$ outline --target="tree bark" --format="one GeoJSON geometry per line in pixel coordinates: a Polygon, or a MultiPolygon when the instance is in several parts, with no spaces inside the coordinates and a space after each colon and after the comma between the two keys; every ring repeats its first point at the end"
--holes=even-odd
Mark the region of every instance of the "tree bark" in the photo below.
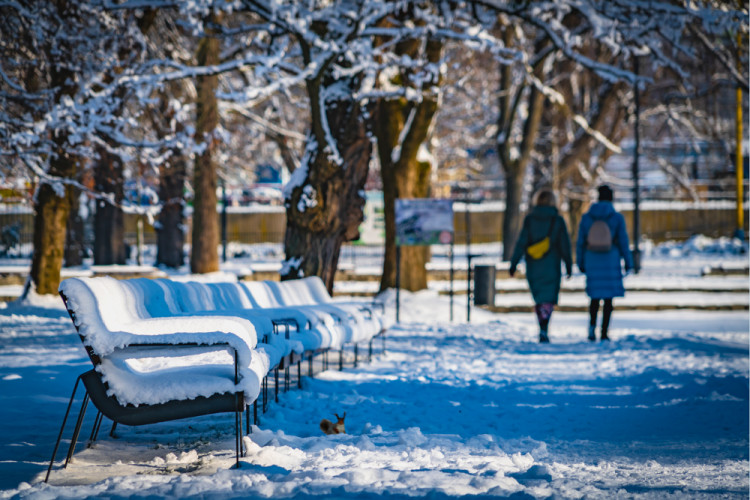
{"type": "MultiPolygon", "coordinates": [[[[199,274],[219,271],[219,257],[218,253],[219,233],[217,210],[217,196],[216,192],[218,180],[217,169],[215,158],[219,140],[213,135],[219,123],[218,102],[216,96],[216,90],[218,86],[218,75],[199,76],[197,80],[197,99],[196,138],[205,142],[205,147],[202,153],[196,156],[194,164],[194,178],[193,182],[194,194],[193,207],[192,250],[190,258],[191,272],[199,274]]],[[[220,38],[212,37],[210,31],[207,37],[200,40],[196,60],[199,66],[214,65],[220,63],[220,38]]],[[[219,23],[217,16],[211,15],[210,23],[219,23]]]]}
{"type": "MultiPolygon", "coordinates": [[[[46,182],[40,185],[36,198],[33,241],[34,247],[29,281],[23,295],[27,295],[29,291],[29,285],[39,294],[56,294],[59,286],[63,257],[63,251],[65,247],[66,225],[70,209],[70,197],[65,193],[60,194],[50,183],[46,182]]],[[[62,147],[58,147],[58,156],[51,161],[49,174],[65,178],[74,178],[77,167],[75,159],[67,154],[62,147]]],[[[59,137],[58,144],[64,144],[65,138],[59,137]]]]}
{"type": "Polygon", "coordinates": [[[156,228],[157,236],[157,249],[156,264],[172,268],[178,268],[182,266],[185,260],[184,256],[185,230],[183,189],[187,175],[187,167],[185,158],[178,151],[174,151],[169,160],[160,166],[159,196],[161,207],[156,228]]]}
{"type": "MultiPolygon", "coordinates": [[[[567,212],[569,226],[568,226],[573,244],[577,241],[578,227],[579,223],[584,211],[584,208],[588,205],[581,199],[569,198],[567,202],[568,209],[567,212]]],[[[573,253],[573,258],[576,259],[575,250],[573,253]]]]}
{"type": "Polygon", "coordinates": [[[520,232],[520,223],[522,215],[521,206],[523,191],[523,182],[526,172],[525,167],[514,163],[504,169],[505,175],[505,206],[502,223],[503,261],[509,261],[512,257],[514,246],[520,232]]]}
{"type": "MultiPolygon", "coordinates": [[[[295,173],[300,179],[287,196],[287,225],[285,237],[286,264],[280,276],[284,280],[316,275],[321,278],[331,293],[341,246],[344,242],[359,239],[359,227],[364,218],[363,209],[365,201],[363,193],[372,151],[372,143],[368,137],[361,105],[349,94],[345,97],[340,94],[336,102],[327,102],[325,108],[318,111],[325,114],[332,138],[341,158],[340,164],[326,143],[320,114],[313,110],[312,131],[301,167],[304,179],[299,171],[295,173]]],[[[314,108],[318,93],[325,89],[314,82],[308,82],[308,91],[314,108]]],[[[343,81],[339,80],[339,92],[344,86],[343,81]]],[[[349,90],[358,82],[349,82],[349,90]]]]}
{"type": "Polygon", "coordinates": [[[123,165],[120,157],[109,152],[103,148],[98,148],[99,162],[94,172],[95,182],[95,189],[98,193],[111,196],[113,203],[102,199],[97,200],[94,218],[94,238],[93,259],[95,265],[122,265],[127,263],[127,254],[125,242],[124,215],[121,206],[124,196],[124,190],[123,165]]]}
{"type": "Polygon", "coordinates": [[[74,188],[69,189],[70,201],[70,209],[66,229],[66,236],[65,249],[63,258],[65,267],[81,266],[85,255],[84,230],[84,221],[80,213],[80,189],[74,188]]]}

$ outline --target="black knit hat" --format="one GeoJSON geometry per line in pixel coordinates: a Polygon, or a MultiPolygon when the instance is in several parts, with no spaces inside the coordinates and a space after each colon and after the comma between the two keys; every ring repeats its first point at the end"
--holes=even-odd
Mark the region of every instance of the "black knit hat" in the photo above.
{"type": "Polygon", "coordinates": [[[602,185],[598,187],[598,191],[599,201],[613,201],[613,192],[611,188],[607,185],[602,185]]]}

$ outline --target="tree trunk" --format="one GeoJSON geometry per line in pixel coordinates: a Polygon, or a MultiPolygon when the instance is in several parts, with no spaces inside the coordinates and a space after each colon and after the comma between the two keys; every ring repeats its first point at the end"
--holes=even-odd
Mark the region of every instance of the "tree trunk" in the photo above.
{"type": "Polygon", "coordinates": [[[157,237],[157,249],[156,264],[172,268],[180,268],[184,263],[185,226],[183,190],[186,177],[186,159],[174,150],[169,160],[160,166],[159,196],[161,207],[156,227],[157,237]]]}
{"type": "MultiPolygon", "coordinates": [[[[40,185],[36,198],[33,241],[34,247],[31,266],[30,279],[24,291],[23,296],[28,294],[30,285],[39,294],[56,294],[59,286],[63,257],[63,251],[65,247],[66,226],[70,208],[70,198],[67,192],[61,193],[46,181],[40,185]]],[[[75,178],[77,163],[63,148],[67,140],[66,134],[62,134],[56,138],[58,146],[57,155],[51,161],[49,174],[68,179],[75,178]]]]}
{"type": "MultiPolygon", "coordinates": [[[[196,156],[194,164],[194,175],[193,186],[194,190],[192,240],[192,250],[190,258],[190,266],[193,273],[211,273],[219,270],[219,257],[218,253],[219,233],[217,210],[217,196],[216,192],[218,180],[217,169],[215,157],[218,146],[218,139],[213,135],[219,123],[218,102],[216,96],[216,90],[218,86],[218,75],[199,76],[197,80],[197,98],[196,139],[205,141],[205,147],[202,153],[196,156]]],[[[217,65],[220,61],[220,39],[212,36],[207,36],[200,41],[196,59],[199,66],[217,65]]],[[[220,22],[213,14],[210,20],[214,23],[220,22]]]]}
{"type": "Polygon", "coordinates": [[[124,215],[120,206],[124,198],[124,189],[123,166],[121,158],[107,151],[103,148],[99,148],[98,152],[100,159],[94,173],[96,191],[101,194],[111,195],[114,204],[102,199],[97,200],[94,218],[94,241],[93,256],[95,265],[125,265],[128,257],[125,242],[124,215]]]}
{"type": "MultiPolygon", "coordinates": [[[[506,204],[502,223],[503,261],[511,260],[514,247],[520,231],[522,213],[520,207],[522,199],[524,178],[536,143],[543,114],[544,95],[534,87],[527,89],[525,84],[514,84],[515,66],[502,64],[500,68],[500,77],[497,151],[506,181],[506,204]],[[520,122],[522,129],[521,137],[516,139],[514,131],[520,122]],[[525,106],[527,113],[520,113],[525,106]]],[[[512,47],[515,43],[516,26],[503,26],[502,37],[507,47],[512,47]]],[[[538,57],[533,67],[534,75],[544,82],[544,62],[549,56],[538,57]]],[[[550,41],[542,37],[535,41],[535,53],[541,54],[550,41]]]]}
{"type": "MultiPolygon", "coordinates": [[[[65,245],[66,227],[70,209],[70,195],[68,186],[59,185],[54,186],[43,179],[36,194],[33,242],[34,247],[29,277],[21,297],[26,297],[32,289],[39,294],[57,294],[59,285],[65,245]]],[[[78,160],[66,150],[68,135],[65,130],[55,130],[51,136],[55,144],[55,153],[50,160],[49,175],[65,179],[75,179],[78,168],[78,160]]],[[[67,65],[59,64],[57,54],[52,55],[52,51],[59,48],[51,46],[45,49],[47,58],[53,62],[50,66],[50,78],[51,88],[56,89],[55,103],[59,103],[65,96],[72,96],[76,93],[75,75],[67,65]]],[[[65,2],[57,2],[56,8],[63,18],[76,13],[67,11],[65,2]]]]}
{"type": "Polygon", "coordinates": [[[80,189],[74,188],[69,189],[70,199],[70,209],[66,229],[67,233],[66,238],[64,256],[64,267],[82,266],[85,254],[84,231],[84,221],[80,213],[80,189]]]}
{"type": "MultiPolygon", "coordinates": [[[[340,155],[339,164],[326,142],[318,140],[325,135],[314,131],[323,124],[313,111],[313,129],[302,164],[292,181],[294,186],[287,195],[287,225],[285,237],[286,262],[281,274],[281,279],[292,279],[315,275],[321,277],[331,293],[341,246],[344,242],[359,239],[359,227],[364,218],[363,211],[365,200],[363,193],[372,151],[372,144],[367,134],[363,112],[359,103],[349,94],[348,98],[341,97],[335,102],[328,102],[326,108],[319,111],[326,114],[331,136],[340,155]]],[[[316,102],[315,94],[322,89],[314,87],[314,82],[308,82],[312,102],[316,102]]]]}
{"type": "Polygon", "coordinates": [[[502,224],[503,256],[503,261],[509,261],[512,257],[514,246],[520,232],[521,213],[521,204],[523,192],[523,183],[526,171],[526,166],[513,162],[504,169],[506,182],[505,191],[505,207],[502,224]]]}
{"type": "MultiPolygon", "coordinates": [[[[432,81],[422,82],[423,96],[417,104],[402,98],[394,99],[383,99],[378,102],[373,116],[383,183],[385,230],[385,252],[380,287],[382,291],[396,286],[396,242],[395,199],[426,198],[430,193],[430,181],[431,163],[417,160],[419,149],[427,138],[433,118],[438,108],[438,97],[433,86],[439,85],[439,74],[435,74],[432,81]]],[[[412,291],[427,289],[426,263],[430,260],[430,247],[401,247],[400,276],[399,287],[412,291]]],[[[425,46],[427,60],[432,63],[439,61],[443,45],[440,40],[430,39],[425,46]]],[[[412,55],[420,43],[402,44],[403,51],[412,55]]],[[[408,81],[407,75],[400,75],[399,81],[408,81]]]]}
{"type": "MultiPolygon", "coordinates": [[[[384,195],[385,241],[383,272],[381,277],[380,290],[396,287],[396,243],[395,200],[401,198],[421,198],[429,196],[429,176],[432,166],[427,162],[416,161],[416,155],[408,161],[404,158],[395,164],[389,161],[392,150],[384,140],[389,134],[381,131],[378,135],[378,146],[384,195]]],[[[426,264],[430,258],[430,247],[401,247],[400,288],[415,291],[427,288],[427,279],[426,264]]],[[[430,124],[426,124],[423,133],[417,135],[426,136],[430,124]]],[[[384,120],[378,120],[378,126],[387,126],[384,120]]]]}
{"type": "Polygon", "coordinates": [[[569,198],[567,203],[568,207],[567,213],[568,217],[568,226],[570,233],[571,241],[574,247],[573,250],[573,257],[575,260],[575,246],[577,239],[578,229],[579,223],[584,211],[584,207],[588,204],[580,199],[569,198]]]}

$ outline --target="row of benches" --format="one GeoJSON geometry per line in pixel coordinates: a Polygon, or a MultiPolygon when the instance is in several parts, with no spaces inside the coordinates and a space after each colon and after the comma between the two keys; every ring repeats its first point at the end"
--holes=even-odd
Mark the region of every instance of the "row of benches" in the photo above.
{"type": "Polygon", "coordinates": [[[291,366],[297,364],[299,381],[302,361],[323,354],[327,364],[328,353],[354,346],[355,361],[359,344],[368,343],[372,353],[372,340],[382,336],[389,325],[383,303],[362,301],[340,301],[332,299],[319,277],[285,281],[204,283],[142,278],[122,280],[106,277],[65,279],[60,286],[60,293],[94,368],[81,375],[76,382],[54,449],[45,481],[49,478],[70,410],[81,382],[86,390],[65,463],[70,460],[76,445],[88,402],[92,402],[98,411],[90,439],[95,440],[103,417],[127,425],[142,425],[214,413],[235,412],[236,464],[242,453],[243,411],[248,429],[252,403],[254,422],[258,421],[258,400],[267,401],[268,378],[273,375],[278,395],[279,372],[283,371],[287,388],[291,366]]]}

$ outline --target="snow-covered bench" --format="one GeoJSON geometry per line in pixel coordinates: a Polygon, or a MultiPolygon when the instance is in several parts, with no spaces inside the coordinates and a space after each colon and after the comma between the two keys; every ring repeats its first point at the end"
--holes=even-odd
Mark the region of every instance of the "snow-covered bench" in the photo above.
{"type": "Polygon", "coordinates": [[[270,344],[258,344],[258,333],[274,328],[272,323],[233,316],[202,315],[156,316],[149,313],[146,303],[154,310],[163,305],[157,296],[145,294],[129,280],[101,277],[97,278],[71,278],[61,282],[60,293],[95,369],[81,375],[75,385],[48,470],[49,475],[78,385],[82,381],[86,391],[66,460],[66,466],[74,450],[87,404],[91,399],[99,411],[92,436],[95,440],[102,414],[117,424],[141,425],[220,412],[234,412],[237,461],[241,452],[242,413],[259,395],[262,381],[281,352],[270,344]]]}
{"type": "Polygon", "coordinates": [[[308,310],[333,316],[344,326],[344,340],[339,349],[342,353],[345,345],[351,344],[354,348],[356,366],[358,351],[358,344],[368,342],[370,354],[372,353],[372,342],[377,337],[384,337],[386,329],[390,325],[385,314],[385,308],[383,302],[360,300],[351,300],[343,301],[333,299],[329,294],[322,280],[316,276],[280,282],[268,281],[263,282],[263,286],[269,290],[272,298],[268,299],[269,305],[291,307],[301,310],[308,310]]]}
{"type": "MultiPolygon", "coordinates": [[[[370,341],[383,332],[382,323],[367,305],[318,303],[310,296],[294,304],[292,298],[304,296],[304,287],[293,281],[278,283],[203,283],[141,278],[121,280],[105,277],[91,278],[69,278],[60,284],[60,293],[95,369],[78,377],[86,387],[85,403],[90,397],[100,412],[94,428],[98,431],[102,413],[116,423],[138,425],[219,412],[236,412],[237,461],[241,452],[242,412],[258,400],[270,372],[275,369],[278,396],[278,368],[287,368],[296,360],[299,366],[302,358],[333,349],[342,350],[347,343],[370,341]]],[[[82,420],[80,414],[68,454],[69,459],[75,447],[82,420]]],[[[51,469],[67,417],[66,413],[50,465],[51,469]]],[[[314,280],[307,279],[310,286],[317,286],[314,280]]],[[[264,407],[268,397],[263,393],[264,407]]]]}

